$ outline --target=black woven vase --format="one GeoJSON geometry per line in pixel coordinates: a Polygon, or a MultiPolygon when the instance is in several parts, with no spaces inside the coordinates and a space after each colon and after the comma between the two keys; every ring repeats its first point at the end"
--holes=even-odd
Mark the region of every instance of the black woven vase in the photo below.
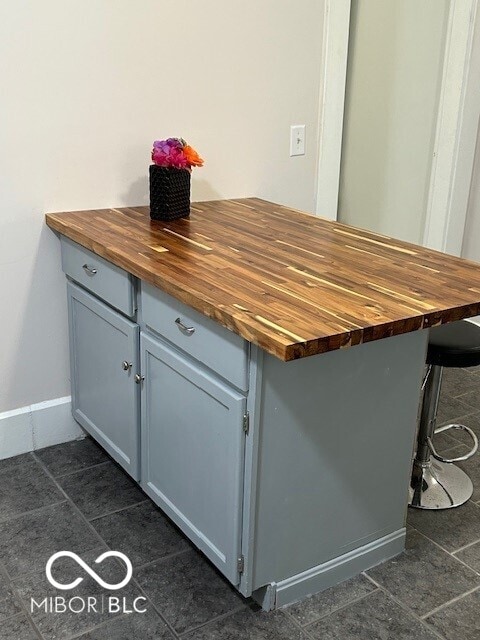
{"type": "Polygon", "coordinates": [[[155,165],[150,165],[150,218],[156,220],[165,220],[165,221],[188,217],[190,213],[190,171],[186,169],[181,169],[170,167],[163,167],[155,165]]]}

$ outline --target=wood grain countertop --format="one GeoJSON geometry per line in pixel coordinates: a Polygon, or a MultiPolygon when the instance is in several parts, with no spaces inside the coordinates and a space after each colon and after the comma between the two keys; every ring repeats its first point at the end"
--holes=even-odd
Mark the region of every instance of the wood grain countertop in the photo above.
{"type": "Polygon", "coordinates": [[[150,220],[148,206],[46,214],[48,226],[138,277],[158,287],[284,361],[296,359],[474,316],[480,314],[480,265],[370,232],[327,220],[255,198],[192,203],[190,218],[169,222],[150,220]]]}

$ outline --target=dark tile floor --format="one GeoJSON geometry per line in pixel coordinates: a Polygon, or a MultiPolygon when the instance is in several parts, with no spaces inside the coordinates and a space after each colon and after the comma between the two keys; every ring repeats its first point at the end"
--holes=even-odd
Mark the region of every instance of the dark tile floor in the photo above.
{"type": "MultiPolygon", "coordinates": [[[[480,640],[480,455],[463,464],[477,486],[471,502],[455,510],[439,512],[409,511],[408,547],[402,555],[336,587],[283,610],[266,614],[240,597],[121,470],[88,438],[0,462],[0,640],[72,640],[144,640],[182,638],[186,640],[435,640],[480,640]],[[30,601],[66,595],[52,587],[45,577],[45,563],[53,553],[67,549],[79,554],[90,567],[98,556],[108,548],[127,553],[134,566],[134,579],[117,595],[130,601],[137,596],[146,598],[147,614],[63,613],[30,612],[30,601]]],[[[440,421],[460,421],[469,425],[480,435],[480,370],[446,370],[442,394],[440,421]]],[[[466,451],[467,444],[462,432],[451,432],[437,437],[437,447],[442,453],[457,455],[466,451]]],[[[116,560],[111,558],[95,568],[105,581],[113,582],[125,575],[116,560]]],[[[56,562],[54,576],[63,582],[79,576],[78,566],[65,558],[56,562]]],[[[80,596],[101,596],[106,592],[88,575],[74,592],[80,596]]]]}

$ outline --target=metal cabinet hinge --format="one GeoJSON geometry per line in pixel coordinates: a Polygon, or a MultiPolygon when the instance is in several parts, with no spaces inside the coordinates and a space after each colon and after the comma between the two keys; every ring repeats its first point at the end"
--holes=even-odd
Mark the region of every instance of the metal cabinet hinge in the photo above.
{"type": "Polygon", "coordinates": [[[244,572],[245,564],[245,560],[243,555],[241,555],[237,560],[237,569],[238,573],[242,573],[244,572]]]}
{"type": "Polygon", "coordinates": [[[246,412],[243,417],[243,428],[244,432],[248,435],[249,434],[250,422],[250,417],[249,412],[246,412]]]}

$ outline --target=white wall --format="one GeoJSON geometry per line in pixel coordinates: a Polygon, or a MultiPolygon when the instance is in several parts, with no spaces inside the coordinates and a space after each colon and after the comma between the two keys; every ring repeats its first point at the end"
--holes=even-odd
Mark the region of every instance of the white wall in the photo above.
{"type": "Polygon", "coordinates": [[[0,412],[69,394],[65,288],[61,272],[58,240],[44,224],[44,212],[147,203],[149,153],[152,139],[181,134],[207,159],[205,167],[194,172],[192,194],[194,200],[255,195],[308,210],[314,210],[316,151],[324,0],[203,0],[197,3],[190,0],[17,0],[0,3],[0,288],[0,412]],[[289,125],[307,124],[307,156],[289,159],[289,125]]]}
{"type": "Polygon", "coordinates": [[[339,216],[342,221],[398,238],[420,243],[422,237],[429,185],[438,100],[442,69],[449,0],[352,0],[351,27],[339,210],[339,216]]]}
{"type": "Polygon", "coordinates": [[[477,134],[477,142],[474,168],[472,178],[465,230],[462,251],[462,257],[475,261],[480,263],[480,127],[477,134]]]}

